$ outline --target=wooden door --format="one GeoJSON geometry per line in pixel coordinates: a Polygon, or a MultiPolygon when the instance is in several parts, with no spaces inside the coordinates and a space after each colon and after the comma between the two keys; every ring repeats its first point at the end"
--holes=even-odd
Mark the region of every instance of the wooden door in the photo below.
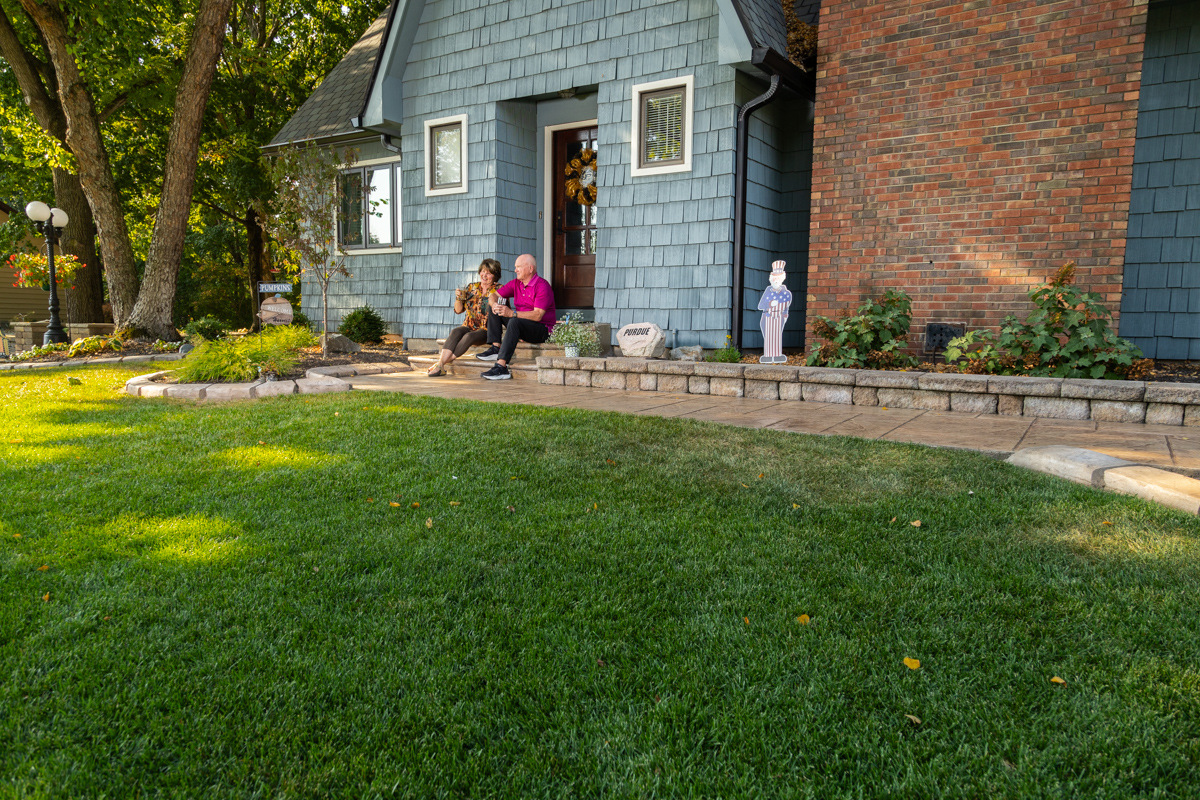
{"type": "Polygon", "coordinates": [[[553,187],[553,256],[552,279],[556,307],[564,309],[592,308],[594,303],[595,257],[597,244],[596,161],[598,128],[593,126],[555,132],[553,167],[550,177],[553,187]]]}

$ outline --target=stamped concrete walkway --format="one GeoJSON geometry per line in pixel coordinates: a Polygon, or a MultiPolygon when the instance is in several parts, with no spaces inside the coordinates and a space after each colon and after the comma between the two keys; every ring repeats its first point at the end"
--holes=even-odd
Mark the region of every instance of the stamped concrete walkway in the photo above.
{"type": "Polygon", "coordinates": [[[731,425],[825,435],[843,435],[884,441],[907,442],[980,451],[995,457],[1005,457],[1020,449],[1057,445],[1085,448],[1137,463],[1156,466],[1200,478],[1200,428],[999,416],[841,405],[543,385],[530,381],[484,381],[477,377],[455,376],[428,378],[422,370],[395,374],[344,378],[354,389],[400,391],[413,394],[552,407],[566,407],[711,421],[731,425]]]}

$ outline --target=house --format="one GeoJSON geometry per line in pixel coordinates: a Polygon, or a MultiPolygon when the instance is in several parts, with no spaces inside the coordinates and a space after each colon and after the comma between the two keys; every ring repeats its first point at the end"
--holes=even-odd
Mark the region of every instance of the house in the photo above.
{"type": "MultiPolygon", "coordinates": [[[[2,263],[7,259],[7,254],[0,254],[0,311],[0,323],[8,324],[18,317],[27,317],[31,319],[44,319],[48,314],[48,297],[46,292],[37,288],[24,288],[12,286],[16,276],[2,263]]],[[[10,217],[24,214],[20,210],[15,209],[0,200],[0,224],[7,222],[10,217]]]]}
{"type": "Polygon", "coordinates": [[[1200,358],[1200,0],[909,0],[798,0],[794,11],[820,29],[815,70],[789,63],[783,7],[777,0],[395,0],[270,145],[357,142],[363,159],[343,180],[343,239],[355,277],[337,286],[337,312],[369,302],[412,341],[443,336],[451,322],[450,296],[485,256],[509,265],[522,251],[535,253],[561,304],[614,326],[648,319],[673,333],[673,344],[722,345],[728,332],[748,347],[761,346],[755,304],[773,258],[787,259],[794,301],[784,346],[801,345],[806,323],[896,287],[913,296],[913,340],[920,344],[931,322],[984,328],[1029,311],[1026,294],[1068,260],[1077,263],[1077,283],[1102,294],[1124,335],[1157,358],[1200,358]],[[383,216],[361,213],[361,185],[390,201],[383,216]],[[595,175],[595,200],[577,193],[595,175]]]}

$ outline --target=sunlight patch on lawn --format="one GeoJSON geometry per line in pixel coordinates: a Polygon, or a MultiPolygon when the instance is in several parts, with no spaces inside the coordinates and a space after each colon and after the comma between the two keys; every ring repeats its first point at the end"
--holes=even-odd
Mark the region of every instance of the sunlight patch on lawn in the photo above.
{"type": "Polygon", "coordinates": [[[1032,530],[1047,541],[1060,545],[1080,557],[1124,560],[1149,558],[1166,561],[1181,561],[1194,558],[1196,549],[1196,537],[1185,535],[1181,529],[1170,533],[1150,531],[1137,527],[1130,526],[1128,522],[1116,522],[1106,526],[1102,520],[1095,527],[1083,528],[1075,527],[1058,530],[1032,530]]]}
{"type": "Polygon", "coordinates": [[[210,454],[209,458],[226,467],[242,469],[253,469],[264,470],[276,468],[309,468],[337,466],[345,462],[345,458],[328,453],[289,447],[275,446],[266,444],[262,445],[236,447],[210,454]]]}
{"type": "Polygon", "coordinates": [[[159,559],[192,562],[213,562],[227,559],[245,552],[241,537],[244,532],[241,527],[227,520],[200,515],[165,517],[139,517],[128,515],[113,520],[96,531],[95,542],[114,554],[127,556],[146,555],[159,559]]]}

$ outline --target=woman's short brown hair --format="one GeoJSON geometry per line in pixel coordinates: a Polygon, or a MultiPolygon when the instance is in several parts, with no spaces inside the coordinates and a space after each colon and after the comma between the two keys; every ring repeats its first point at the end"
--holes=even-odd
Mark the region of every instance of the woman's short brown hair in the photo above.
{"type": "Polygon", "coordinates": [[[480,271],[486,270],[491,273],[496,283],[500,282],[501,274],[501,265],[497,260],[488,258],[483,260],[480,265],[479,270],[480,271]]]}

